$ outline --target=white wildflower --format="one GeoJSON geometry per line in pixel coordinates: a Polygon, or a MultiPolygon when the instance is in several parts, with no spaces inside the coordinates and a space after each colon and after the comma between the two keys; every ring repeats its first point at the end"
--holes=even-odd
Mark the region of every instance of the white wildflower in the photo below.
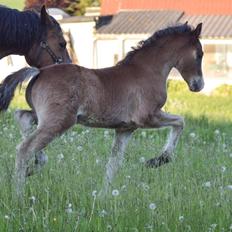
{"type": "Polygon", "coordinates": [[[182,222],[184,221],[184,216],[182,215],[180,216],[179,217],[179,221],[182,222]]]}
{"type": "Polygon", "coordinates": [[[142,131],[141,134],[143,138],[144,136],[144,139],[147,135],[146,131],[142,131]]]}
{"type": "Polygon", "coordinates": [[[65,211],[67,211],[65,212],[69,214],[73,212],[72,208],[72,204],[70,203],[69,203],[65,211]]]}
{"type": "Polygon", "coordinates": [[[118,196],[119,194],[119,190],[115,189],[112,191],[112,195],[114,196],[118,196]]]}
{"type": "Polygon", "coordinates": [[[216,129],[214,132],[215,135],[219,135],[220,134],[220,130],[216,129]]]}
{"type": "Polygon", "coordinates": [[[205,187],[209,187],[207,188],[211,187],[211,182],[209,181],[206,182],[202,185],[205,187]]]}
{"type": "Polygon", "coordinates": [[[100,217],[105,217],[107,215],[107,211],[103,209],[99,214],[100,217]]]}
{"type": "Polygon", "coordinates": [[[140,163],[144,163],[145,161],[145,157],[140,157],[139,160],[140,163]]]}
{"type": "Polygon", "coordinates": [[[107,230],[110,231],[112,230],[112,226],[111,225],[107,225],[107,230]]]}
{"type": "Polygon", "coordinates": [[[77,149],[79,151],[83,151],[83,147],[82,146],[78,146],[77,149]]]}
{"type": "Polygon", "coordinates": [[[97,163],[95,164],[97,164],[101,163],[100,162],[99,158],[98,160],[97,158],[95,162],[97,163]]]}
{"type": "Polygon", "coordinates": [[[58,162],[60,162],[64,159],[64,155],[61,153],[62,154],[58,154],[57,157],[58,162]]]}
{"type": "Polygon", "coordinates": [[[197,135],[193,132],[192,132],[189,134],[190,138],[194,139],[196,136],[197,135]]]}
{"type": "Polygon", "coordinates": [[[149,207],[151,210],[155,210],[156,208],[156,204],[155,203],[151,203],[150,202],[149,207]]]}
{"type": "Polygon", "coordinates": [[[226,170],[226,167],[224,166],[221,167],[221,171],[223,174],[226,170]]]}
{"type": "Polygon", "coordinates": [[[92,192],[92,196],[95,197],[97,196],[97,190],[95,190],[92,192]]]}
{"type": "Polygon", "coordinates": [[[109,137],[109,131],[107,130],[104,131],[104,136],[105,138],[109,137]]]}
{"type": "Polygon", "coordinates": [[[10,216],[8,215],[6,215],[3,217],[7,220],[11,219],[10,218],[10,216]]]}
{"type": "Polygon", "coordinates": [[[35,204],[36,200],[36,197],[35,196],[31,196],[29,199],[31,203],[31,204],[35,204]]]}

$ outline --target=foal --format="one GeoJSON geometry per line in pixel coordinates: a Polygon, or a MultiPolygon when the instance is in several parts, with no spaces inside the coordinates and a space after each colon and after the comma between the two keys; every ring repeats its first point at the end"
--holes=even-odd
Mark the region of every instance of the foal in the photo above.
{"type": "Polygon", "coordinates": [[[104,191],[106,192],[123,161],[125,148],[133,132],[138,128],[152,128],[171,127],[170,135],[162,151],[160,156],[153,158],[146,163],[148,167],[157,167],[170,161],[173,152],[184,126],[184,121],[182,117],[161,111],[167,99],[166,83],[169,72],[174,67],[179,71],[191,91],[198,92],[203,88],[204,84],[201,67],[203,53],[199,38],[201,32],[202,24],[193,29],[186,24],[170,27],[155,33],[148,39],[140,43],[138,47],[127,55],[124,60],[113,67],[102,69],[89,69],[75,65],[65,64],[47,67],[41,69],[33,68],[25,68],[7,77],[6,80],[16,79],[18,82],[6,87],[4,101],[9,102],[17,85],[30,76],[34,77],[28,86],[26,94],[27,101],[36,113],[38,120],[38,128],[18,146],[16,160],[16,180],[18,193],[21,194],[26,176],[30,174],[29,163],[36,155],[41,154],[41,150],[56,137],[77,123],[92,127],[110,128],[115,129],[115,140],[113,144],[111,156],[106,166],[105,185],[104,191]]]}

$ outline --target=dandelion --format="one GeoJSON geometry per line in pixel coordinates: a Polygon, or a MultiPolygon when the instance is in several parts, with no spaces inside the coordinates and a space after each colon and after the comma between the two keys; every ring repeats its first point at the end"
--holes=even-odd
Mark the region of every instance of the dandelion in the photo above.
{"type": "Polygon", "coordinates": [[[100,162],[99,158],[98,160],[97,158],[95,162],[97,163],[95,164],[97,164],[101,163],[100,162]]]}
{"type": "Polygon", "coordinates": [[[61,153],[62,154],[58,154],[57,157],[58,162],[60,162],[64,159],[64,155],[61,153]]]}
{"type": "Polygon", "coordinates": [[[6,215],[3,217],[7,220],[9,220],[10,219],[9,215],[6,215]]]}
{"type": "Polygon", "coordinates": [[[116,189],[115,188],[112,192],[112,195],[116,197],[117,196],[119,195],[119,191],[116,189]]]}
{"type": "Polygon", "coordinates": [[[224,166],[221,167],[221,171],[223,174],[226,170],[226,167],[224,166]]]}
{"type": "Polygon", "coordinates": [[[82,146],[78,146],[77,149],[79,151],[83,151],[83,147],[82,146]]]}
{"type": "Polygon", "coordinates": [[[53,221],[54,222],[58,221],[57,220],[54,216],[53,221]]]}
{"type": "Polygon", "coordinates": [[[147,135],[146,131],[142,131],[141,134],[143,138],[144,136],[144,139],[147,135]]]}
{"type": "Polygon", "coordinates": [[[215,135],[219,135],[220,134],[220,130],[216,129],[214,132],[215,135]]]}
{"type": "Polygon", "coordinates": [[[145,161],[145,157],[140,157],[139,161],[140,163],[144,163],[145,161]]]}
{"type": "Polygon", "coordinates": [[[232,223],[229,228],[231,232],[232,228],[232,223]]]}
{"type": "Polygon", "coordinates": [[[73,212],[72,208],[72,204],[70,203],[69,202],[68,206],[65,211],[67,211],[65,212],[69,214],[73,212]]]}
{"type": "Polygon", "coordinates": [[[126,189],[126,185],[122,185],[121,190],[125,190],[126,189]]]}
{"type": "Polygon", "coordinates": [[[184,221],[184,216],[182,215],[180,216],[179,217],[179,221],[182,222],[184,221]]]}
{"type": "Polygon", "coordinates": [[[150,202],[149,207],[151,210],[155,210],[156,208],[156,204],[155,203],[151,203],[150,202]]]}
{"type": "Polygon", "coordinates": [[[95,190],[92,192],[92,196],[95,197],[97,196],[97,190],[95,190]]]}
{"type": "Polygon", "coordinates": [[[207,188],[211,187],[211,182],[209,181],[206,182],[202,185],[205,187],[209,187],[207,188]]]}
{"type": "Polygon", "coordinates": [[[110,231],[112,230],[112,226],[111,225],[107,225],[107,230],[110,231]]]}
{"type": "Polygon", "coordinates": [[[105,138],[109,136],[109,131],[107,130],[104,131],[104,136],[105,138]]]}
{"type": "Polygon", "coordinates": [[[105,217],[107,215],[107,211],[103,209],[99,214],[100,217],[105,217]]]}
{"type": "Polygon", "coordinates": [[[32,196],[29,198],[31,205],[35,204],[36,200],[36,197],[34,196],[32,196]]]}
{"type": "Polygon", "coordinates": [[[196,136],[197,135],[193,132],[192,132],[189,134],[190,138],[194,139],[196,136]]]}

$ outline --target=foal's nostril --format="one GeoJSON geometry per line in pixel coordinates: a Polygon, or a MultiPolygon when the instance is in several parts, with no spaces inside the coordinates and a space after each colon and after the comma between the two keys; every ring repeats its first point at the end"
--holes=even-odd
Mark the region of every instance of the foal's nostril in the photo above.
{"type": "Polygon", "coordinates": [[[191,85],[190,87],[191,91],[195,91],[196,92],[201,90],[204,86],[204,80],[203,82],[200,78],[200,80],[194,80],[191,85]]]}

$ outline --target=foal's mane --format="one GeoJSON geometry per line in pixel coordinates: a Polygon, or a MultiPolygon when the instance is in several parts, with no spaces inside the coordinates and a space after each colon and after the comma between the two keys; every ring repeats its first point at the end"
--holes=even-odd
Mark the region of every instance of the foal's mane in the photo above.
{"type": "Polygon", "coordinates": [[[117,65],[124,64],[129,64],[131,60],[137,51],[139,51],[147,47],[153,46],[157,44],[157,41],[164,37],[172,35],[189,34],[192,32],[192,27],[186,24],[177,25],[168,27],[164,29],[160,30],[156,32],[151,36],[148,39],[140,41],[137,45],[136,47],[132,47],[132,51],[128,52],[125,58],[117,63],[117,65]]]}
{"type": "Polygon", "coordinates": [[[29,10],[21,12],[17,10],[8,8],[3,6],[0,6],[0,47],[5,47],[12,48],[16,49],[20,51],[28,51],[32,45],[35,41],[40,39],[42,35],[43,29],[40,20],[39,14],[33,11],[29,10]]]}

